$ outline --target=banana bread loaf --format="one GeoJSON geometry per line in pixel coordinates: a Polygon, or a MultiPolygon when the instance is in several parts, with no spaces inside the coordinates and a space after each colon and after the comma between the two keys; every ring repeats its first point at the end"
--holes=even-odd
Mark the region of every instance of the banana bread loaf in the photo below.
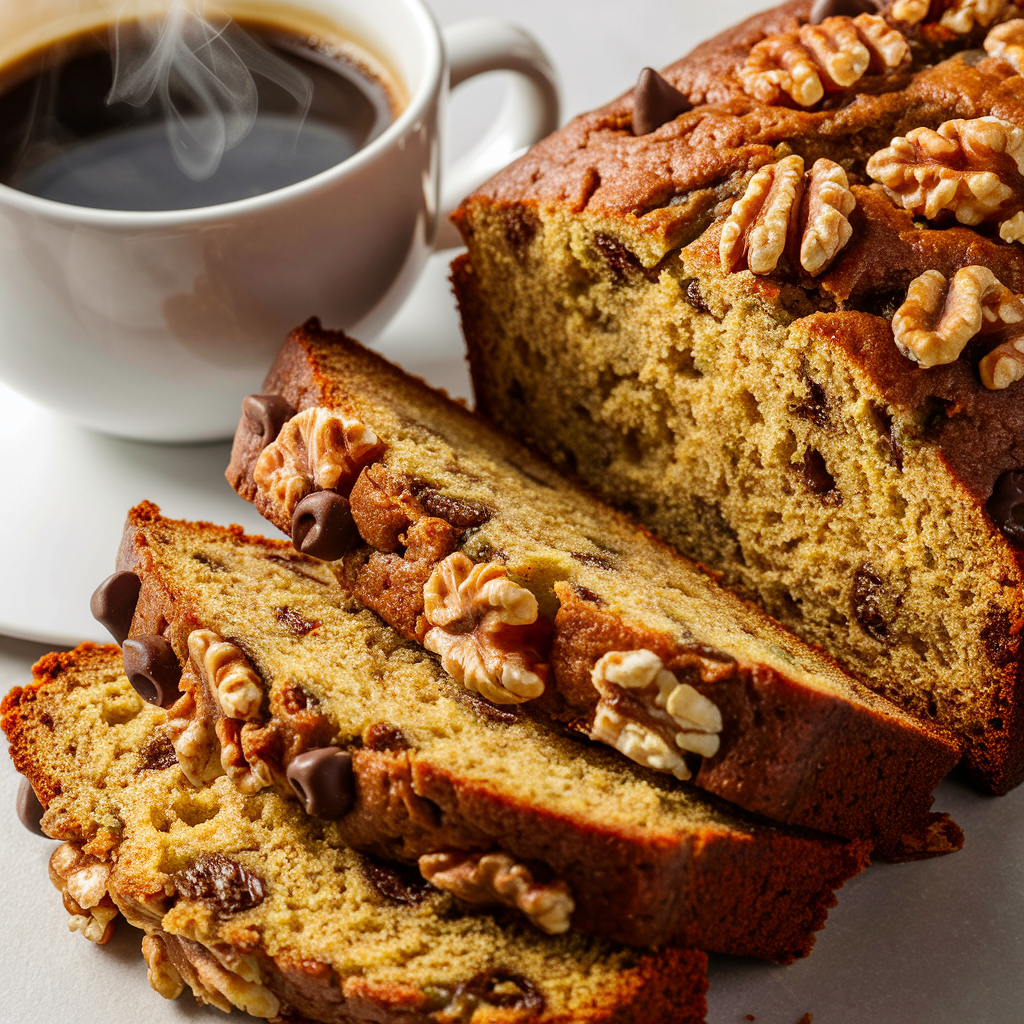
{"type": "Polygon", "coordinates": [[[453,897],[408,879],[402,870],[361,856],[338,843],[329,826],[268,789],[245,796],[223,776],[196,790],[178,767],[169,739],[167,711],[141,701],[125,677],[119,649],[86,645],[66,654],[49,655],[35,666],[32,685],[12,691],[1,707],[12,758],[47,807],[42,823],[48,835],[64,841],[50,861],[51,880],[61,890],[73,929],[100,943],[109,940],[118,913],[146,933],[142,943],[151,985],[165,998],[176,998],[187,984],[200,1002],[278,1021],[399,1024],[533,1024],[664,1021],[691,1024],[704,1021],[705,955],[678,948],[643,954],[579,935],[543,936],[517,922],[462,911],[453,897]]]}
{"type": "Polygon", "coordinates": [[[958,759],[958,745],[900,712],[755,609],[722,591],[711,578],[471,413],[356,344],[313,323],[292,334],[266,380],[266,395],[251,399],[239,428],[228,478],[270,520],[305,546],[304,519],[311,504],[327,500],[347,518],[338,549],[319,552],[335,559],[348,545],[356,545],[335,567],[361,600],[406,635],[441,655],[442,664],[463,686],[497,703],[557,721],[610,745],[641,764],[694,780],[697,785],[762,815],[848,837],[870,837],[892,850],[925,820],[931,789],[958,759]],[[266,413],[273,402],[287,408],[279,423],[266,413]]]}
{"type": "Polygon", "coordinates": [[[1001,793],[1024,778],[1024,705],[1020,696],[1024,529],[1024,408],[1016,379],[1024,375],[1024,82],[1024,19],[1006,0],[790,2],[721,35],[655,77],[646,72],[637,89],[552,135],[466,201],[455,217],[469,250],[453,265],[479,411],[583,479],[811,642],[821,645],[893,702],[964,737],[972,776],[982,786],[1001,793]]]}
{"type": "Polygon", "coordinates": [[[292,551],[286,542],[245,537],[239,529],[166,520],[149,504],[130,512],[116,578],[137,580],[134,596],[120,606],[127,676],[145,697],[170,707],[169,734],[185,775],[198,786],[225,773],[245,793],[271,788],[301,800],[308,813],[329,820],[331,840],[386,859],[413,864],[434,884],[474,902],[503,901],[548,933],[576,928],[640,946],[667,942],[786,961],[807,952],[834,899],[833,890],[866,864],[867,843],[835,840],[757,820],[658,773],[642,771],[600,746],[566,738],[509,708],[501,709],[467,693],[440,669],[433,657],[357,606],[324,563],[292,551]]]}

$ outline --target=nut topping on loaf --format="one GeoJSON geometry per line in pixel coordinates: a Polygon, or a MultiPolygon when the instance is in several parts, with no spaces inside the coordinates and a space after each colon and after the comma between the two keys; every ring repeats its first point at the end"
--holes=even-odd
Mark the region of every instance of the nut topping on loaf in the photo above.
{"type": "Polygon", "coordinates": [[[944,121],[936,130],[926,127],[915,128],[902,137],[894,138],[888,148],[878,151],[866,162],[865,171],[882,185],[893,200],[914,214],[934,220],[951,213],[961,223],[974,226],[987,221],[999,222],[1000,236],[1007,242],[1024,240],[1024,219],[1020,215],[1024,206],[1024,129],[992,116],[978,118],[944,121]]]}
{"type": "Polygon", "coordinates": [[[984,48],[990,56],[1000,58],[1011,64],[1019,74],[1024,68],[1024,19],[1017,18],[996,26],[988,34],[984,42],[984,48]]]}
{"type": "Polygon", "coordinates": [[[462,552],[454,552],[437,566],[424,586],[424,615],[430,627],[423,638],[423,646],[439,656],[446,671],[467,689],[499,704],[518,703],[538,697],[543,693],[546,667],[529,657],[532,645],[522,627],[535,625],[538,617],[538,602],[531,592],[509,580],[505,566],[496,562],[476,565],[462,552]]]}
{"type": "Polygon", "coordinates": [[[424,878],[440,890],[449,892],[473,906],[505,905],[520,911],[539,929],[547,934],[561,934],[569,930],[575,905],[568,885],[562,880],[537,881],[528,866],[503,853],[470,854],[457,852],[444,852],[420,857],[419,866],[424,878]]]}
{"type": "Polygon", "coordinates": [[[867,73],[879,74],[897,68],[910,57],[910,48],[902,34],[888,25],[882,17],[865,13],[852,18],[847,16],[827,17],[817,25],[807,24],[797,29],[771,36],[754,46],[739,73],[745,92],[765,104],[781,103],[785,97],[800,107],[813,107],[829,92],[841,91],[854,85],[867,73]]]}
{"type": "Polygon", "coordinates": [[[853,234],[848,218],[856,205],[845,171],[838,164],[823,158],[817,160],[805,179],[803,158],[793,155],[760,169],[751,179],[746,191],[734,206],[722,229],[720,244],[721,262],[726,270],[735,271],[744,264],[754,274],[768,274],[775,270],[784,252],[795,244],[800,265],[812,276],[822,273],[853,234]]]}
{"type": "Polygon", "coordinates": [[[226,641],[211,630],[195,630],[189,635],[188,646],[192,662],[201,673],[204,687],[215,694],[223,714],[228,718],[246,721],[258,721],[263,697],[262,683],[239,647],[226,641]]]}
{"type": "Polygon", "coordinates": [[[106,890],[112,867],[108,861],[84,852],[78,844],[65,842],[54,851],[49,862],[49,874],[53,885],[61,891],[64,904],[70,915],[68,926],[70,931],[79,933],[94,943],[106,944],[113,935],[118,911],[106,890]]]}
{"type": "MultiPolygon", "coordinates": [[[[679,751],[688,751],[710,759],[718,752],[723,722],[721,713],[713,702],[665,668],[661,658],[647,649],[626,652],[610,652],[602,656],[593,667],[592,680],[600,698],[595,709],[591,737],[612,746],[631,759],[654,770],[667,771],[684,781],[693,775],[679,751]]],[[[693,654],[691,666],[705,683],[721,681],[732,672],[733,666],[693,654]]]]}

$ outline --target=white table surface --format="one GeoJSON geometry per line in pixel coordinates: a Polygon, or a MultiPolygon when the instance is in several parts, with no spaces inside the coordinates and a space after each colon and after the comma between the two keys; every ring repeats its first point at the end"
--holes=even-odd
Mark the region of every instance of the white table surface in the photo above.
{"type": "MultiPolygon", "coordinates": [[[[915,864],[874,866],[846,886],[811,957],[787,968],[725,957],[711,958],[708,1024],[745,1024],[749,1013],[760,1024],[795,1024],[808,1011],[816,1024],[1022,1024],[1024,1009],[1024,791],[999,799],[984,798],[958,778],[941,784],[935,807],[952,812],[968,834],[965,850],[953,856],[915,864]]],[[[47,881],[46,862],[54,844],[31,835],[20,826],[13,812],[17,778],[4,758],[0,772],[0,1023],[53,1024],[157,1024],[221,1018],[220,1011],[197,1008],[187,996],[168,1004],[147,987],[137,932],[122,924],[114,941],[101,949],[67,932],[60,898],[47,881]]],[[[632,84],[641,66],[667,64],[693,44],[761,6],[751,0],[721,0],[713,5],[684,0],[522,0],[514,5],[491,0],[428,0],[443,24],[465,17],[494,16],[517,21],[532,30],[546,46],[561,74],[566,116],[599,105],[632,84]]],[[[384,352],[458,395],[467,393],[456,318],[443,282],[444,262],[435,259],[414,298],[380,340],[384,352]]],[[[458,151],[486,124],[501,92],[500,81],[484,81],[454,99],[453,150],[458,151]]],[[[29,665],[49,648],[0,636],[0,693],[28,679],[29,665]]],[[[0,583],[7,589],[20,587],[0,561],[0,583]]],[[[197,463],[216,462],[215,453],[197,451],[197,463]]],[[[101,442],[83,437],[82,450],[101,442]]],[[[120,519],[107,531],[116,537],[120,519]]],[[[4,504],[18,497],[5,492],[4,504]]]]}

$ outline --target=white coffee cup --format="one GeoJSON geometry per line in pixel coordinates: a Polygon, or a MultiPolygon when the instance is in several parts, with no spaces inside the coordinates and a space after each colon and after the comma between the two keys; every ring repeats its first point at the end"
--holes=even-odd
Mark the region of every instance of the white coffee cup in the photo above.
{"type": "MultiPolygon", "coordinates": [[[[142,440],[186,442],[222,439],[233,433],[242,396],[258,390],[273,356],[289,330],[315,314],[329,328],[344,329],[369,340],[402,303],[433,248],[457,242],[446,216],[462,197],[557,125],[558,103],[552,68],[535,40],[519,28],[488,20],[465,22],[441,32],[421,0],[298,0],[298,8],[336,26],[384,62],[404,84],[409,100],[401,115],[380,136],[339,165],[304,181],[254,198],[195,210],[133,213],[63,205],[0,185],[0,378],[13,389],[66,417],[103,432],[142,440]],[[501,116],[485,138],[442,176],[440,153],[448,88],[491,69],[518,71],[501,116]]],[[[81,29],[113,22],[124,0],[3,0],[0,4],[0,62],[81,29]]],[[[218,0],[229,14],[281,13],[283,4],[261,0],[218,0]]]]}

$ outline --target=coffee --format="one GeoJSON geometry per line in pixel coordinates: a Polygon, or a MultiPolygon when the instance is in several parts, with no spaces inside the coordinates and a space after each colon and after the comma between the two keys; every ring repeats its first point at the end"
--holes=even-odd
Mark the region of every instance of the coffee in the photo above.
{"type": "MultiPolygon", "coordinates": [[[[305,102],[256,68],[251,76],[258,105],[249,131],[240,142],[224,150],[214,172],[196,181],[173,157],[165,106],[157,95],[140,106],[107,100],[115,77],[110,32],[103,29],[75,36],[36,52],[0,72],[0,182],[27,193],[72,205],[124,211],[182,210],[210,206],[263,194],[309,178],[347,159],[383,132],[399,112],[400,100],[351,45],[334,45],[281,24],[240,20],[231,27],[249,32],[280,61],[306,77],[305,102]]],[[[188,94],[174,97],[175,80],[172,75],[168,88],[181,121],[175,126],[190,139],[210,135],[209,114],[198,110],[188,94]]],[[[154,37],[137,26],[119,26],[120,37],[154,37]]]]}

